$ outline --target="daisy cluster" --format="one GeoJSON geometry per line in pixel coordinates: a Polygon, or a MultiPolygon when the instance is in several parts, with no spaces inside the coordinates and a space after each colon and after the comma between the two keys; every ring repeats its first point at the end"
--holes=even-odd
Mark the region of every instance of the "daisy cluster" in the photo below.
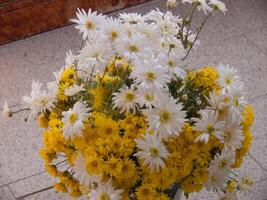
{"type": "MultiPolygon", "coordinates": [[[[72,20],[83,37],[83,46],[75,56],[71,51],[67,53],[65,64],[60,71],[54,73],[55,81],[47,83],[46,90],[40,82],[33,81],[31,95],[22,98],[26,108],[21,109],[30,111],[29,119],[36,119],[44,131],[44,146],[39,153],[45,162],[45,169],[59,181],[54,186],[57,191],[68,193],[72,197],[86,196],[91,200],[150,200],[158,199],[165,200],[174,198],[173,188],[179,187],[186,194],[199,191],[203,188],[216,191],[220,198],[236,198],[240,190],[244,190],[254,182],[248,177],[238,178],[233,171],[240,167],[244,157],[250,149],[252,134],[249,130],[253,123],[254,116],[252,107],[246,103],[244,85],[237,71],[227,65],[205,66],[192,71],[182,65],[188,53],[197,42],[197,35],[186,29],[185,20],[169,11],[165,13],[155,9],[144,15],[133,13],[122,13],[116,18],[109,17],[90,11],[77,10],[77,19],[72,20]]],[[[208,3],[204,0],[182,0],[208,15],[218,10],[226,11],[225,5],[220,1],[212,0],[208,3]]],[[[8,117],[15,113],[5,104],[4,112],[8,117]]],[[[167,1],[167,7],[177,6],[177,1],[167,1]]]]}

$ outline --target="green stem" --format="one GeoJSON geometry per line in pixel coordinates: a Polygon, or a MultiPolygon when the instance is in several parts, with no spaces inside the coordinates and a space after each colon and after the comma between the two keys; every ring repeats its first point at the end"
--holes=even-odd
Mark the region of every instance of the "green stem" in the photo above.
{"type": "Polygon", "coordinates": [[[192,44],[191,44],[189,49],[187,53],[183,59],[181,60],[185,60],[189,54],[194,45],[198,38],[200,33],[202,30],[209,17],[213,14],[215,10],[214,10],[207,15],[199,28],[197,28],[198,31],[196,36],[192,44]]]}

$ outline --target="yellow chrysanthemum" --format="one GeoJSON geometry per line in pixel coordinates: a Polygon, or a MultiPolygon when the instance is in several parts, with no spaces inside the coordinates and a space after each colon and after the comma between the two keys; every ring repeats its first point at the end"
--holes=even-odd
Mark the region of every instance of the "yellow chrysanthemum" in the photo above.
{"type": "Polygon", "coordinates": [[[147,184],[145,185],[143,185],[138,188],[137,188],[136,192],[136,196],[138,200],[154,200],[158,198],[156,198],[157,196],[157,192],[154,188],[147,184]]]}

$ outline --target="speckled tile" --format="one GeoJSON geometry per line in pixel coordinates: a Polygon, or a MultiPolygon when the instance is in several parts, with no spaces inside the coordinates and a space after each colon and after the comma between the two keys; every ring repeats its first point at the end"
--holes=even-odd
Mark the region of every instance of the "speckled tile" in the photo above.
{"type": "MultiPolygon", "coordinates": [[[[226,0],[228,11],[225,16],[221,13],[215,16],[208,22],[206,27],[200,37],[202,46],[189,57],[189,65],[197,67],[207,64],[213,64],[222,63],[229,64],[238,68],[246,83],[249,93],[249,97],[253,99],[267,93],[265,86],[267,83],[267,59],[263,52],[266,51],[266,30],[261,27],[266,27],[267,21],[267,4],[266,0],[226,0]]],[[[63,64],[66,51],[71,49],[75,53],[79,48],[81,43],[80,36],[72,25],[12,43],[0,47],[0,104],[7,100],[12,104],[20,102],[20,97],[29,93],[32,79],[39,80],[42,82],[46,82],[52,79],[52,72],[59,69],[63,64]]],[[[24,124],[23,115],[14,116],[13,121],[6,119],[0,119],[0,185],[11,183],[10,186],[16,197],[31,193],[37,190],[42,189],[51,184],[52,180],[47,174],[32,176],[43,171],[43,164],[38,155],[38,150],[42,144],[42,139],[41,130],[33,123],[24,124]]],[[[252,153],[266,165],[266,146],[267,98],[259,98],[251,102],[254,104],[257,118],[253,131],[255,132],[255,138],[252,153]]],[[[164,0],[157,0],[151,2],[126,9],[126,11],[143,13],[143,14],[156,7],[164,11],[164,0]]],[[[266,182],[262,182],[249,196],[241,198],[245,200],[264,200],[266,187],[266,182]]],[[[51,190],[27,197],[27,199],[36,199],[40,200],[45,199],[67,199],[67,196],[56,194],[51,190]]],[[[254,173],[257,179],[263,173],[260,169],[248,160],[244,164],[245,168],[254,173]]],[[[195,199],[213,199],[215,198],[204,191],[201,195],[196,194],[195,199]]],[[[5,186],[0,189],[0,196],[5,193],[10,194],[5,186]]],[[[184,12],[179,5],[177,13],[184,12]]],[[[118,13],[111,13],[112,16],[118,13]]],[[[4,196],[5,200],[9,198],[4,196]]]]}
{"type": "Polygon", "coordinates": [[[15,197],[14,199],[13,195],[7,186],[3,186],[5,187],[0,187],[0,200],[15,200],[15,197]]]}
{"type": "Polygon", "coordinates": [[[226,41],[221,41],[214,44],[204,44],[198,49],[191,52],[192,53],[185,62],[189,68],[197,68],[201,66],[210,65],[216,65],[219,63],[228,64],[233,67],[237,68],[245,83],[248,94],[249,99],[257,97],[267,92],[267,88],[265,86],[267,83],[267,56],[262,52],[253,44],[247,38],[238,36],[230,39],[226,41]]]}
{"type": "Polygon", "coordinates": [[[55,181],[54,178],[53,178],[46,173],[43,173],[20,181],[18,181],[9,185],[10,188],[16,198],[18,198],[43,189],[52,186],[55,181]]]}
{"type": "Polygon", "coordinates": [[[1,118],[0,123],[0,161],[0,186],[8,183],[13,182],[28,176],[39,173],[44,170],[43,167],[43,163],[38,155],[38,151],[42,144],[42,138],[41,131],[34,122],[24,123],[24,114],[18,114],[11,119],[1,118]]]}
{"type": "Polygon", "coordinates": [[[267,39],[267,24],[266,27],[265,27],[261,29],[250,32],[245,34],[247,38],[257,45],[260,50],[262,50],[267,56],[267,42],[266,37],[267,39]]]}
{"type": "Polygon", "coordinates": [[[71,198],[66,195],[67,194],[61,193],[59,193],[55,192],[52,188],[51,190],[45,191],[37,194],[31,195],[27,197],[26,197],[22,200],[70,200],[71,198]]]}

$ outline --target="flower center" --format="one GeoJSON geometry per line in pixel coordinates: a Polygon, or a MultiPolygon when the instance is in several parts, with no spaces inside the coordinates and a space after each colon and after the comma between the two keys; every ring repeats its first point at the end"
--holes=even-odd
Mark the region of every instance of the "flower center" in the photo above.
{"type": "Polygon", "coordinates": [[[224,159],[220,161],[219,165],[222,169],[223,168],[226,166],[227,163],[228,162],[224,159]]]}
{"type": "Polygon", "coordinates": [[[77,114],[73,113],[69,116],[69,121],[72,125],[73,124],[77,121],[78,117],[77,114]]]}
{"type": "Polygon", "coordinates": [[[169,112],[165,111],[163,111],[160,115],[160,121],[163,123],[167,123],[170,119],[171,117],[169,112]]]}
{"type": "Polygon", "coordinates": [[[99,199],[102,200],[109,200],[110,199],[108,194],[104,192],[102,192],[99,199]]]}
{"type": "Polygon", "coordinates": [[[146,75],[146,79],[151,82],[153,82],[154,81],[156,77],[154,73],[152,72],[147,72],[146,75]]]}
{"type": "Polygon", "coordinates": [[[231,136],[230,132],[225,132],[224,134],[224,138],[227,143],[231,138],[231,136]]]}
{"type": "Polygon", "coordinates": [[[126,93],[125,96],[125,100],[128,102],[132,102],[135,98],[135,94],[133,93],[126,93]]]}
{"type": "Polygon", "coordinates": [[[155,147],[151,147],[150,150],[151,156],[154,157],[158,157],[159,153],[159,150],[155,147]]]}
{"type": "Polygon", "coordinates": [[[111,32],[111,37],[113,40],[117,38],[118,37],[118,33],[114,31],[111,32]]]}
{"type": "Polygon", "coordinates": [[[211,134],[211,133],[215,131],[213,130],[215,130],[213,125],[211,124],[209,124],[206,129],[209,134],[211,134]]]}
{"type": "Polygon", "coordinates": [[[169,60],[168,63],[169,67],[173,67],[174,65],[173,61],[169,60]]]}
{"type": "Polygon", "coordinates": [[[42,106],[46,106],[48,103],[49,102],[47,97],[42,97],[39,99],[39,102],[42,106]]]}
{"type": "Polygon", "coordinates": [[[225,83],[228,85],[230,85],[232,81],[230,81],[232,80],[228,77],[225,78],[225,83]]]}
{"type": "Polygon", "coordinates": [[[132,52],[138,52],[138,48],[137,47],[133,45],[129,45],[128,49],[132,52]]]}
{"type": "Polygon", "coordinates": [[[87,21],[86,25],[87,29],[93,29],[93,27],[94,27],[92,22],[91,21],[87,21]]]}
{"type": "Polygon", "coordinates": [[[149,95],[145,95],[145,100],[149,101],[153,101],[153,96],[149,95]]]}

